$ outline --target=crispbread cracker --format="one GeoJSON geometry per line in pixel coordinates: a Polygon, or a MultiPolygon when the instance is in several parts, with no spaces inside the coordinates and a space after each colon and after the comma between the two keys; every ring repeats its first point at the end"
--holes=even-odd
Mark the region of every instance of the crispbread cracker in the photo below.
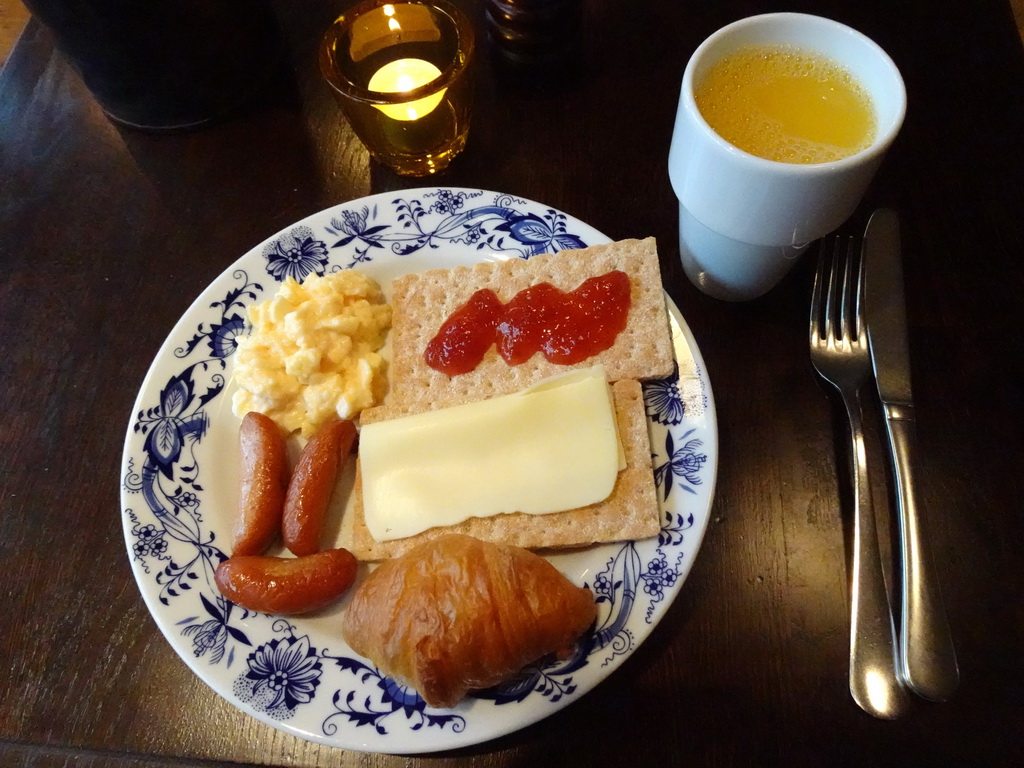
{"type": "MultiPolygon", "coordinates": [[[[445,533],[458,532],[486,540],[535,549],[585,546],[594,543],[646,538],[657,534],[660,529],[660,515],[653,475],[646,417],[641,386],[636,380],[614,382],[612,387],[619,433],[626,460],[626,468],[620,471],[611,495],[604,501],[574,510],[541,515],[514,513],[485,518],[473,518],[457,525],[433,529],[408,538],[382,542],[374,540],[365,524],[358,462],[350,524],[345,526],[341,543],[360,560],[378,561],[399,556],[415,545],[445,533]]],[[[417,406],[402,408],[383,406],[362,412],[364,424],[428,410],[417,406]]]]}
{"type": "Polygon", "coordinates": [[[462,402],[515,392],[571,368],[604,364],[610,380],[661,378],[673,371],[673,352],[655,239],[628,240],[576,250],[449,269],[402,276],[393,281],[391,302],[393,309],[391,378],[392,390],[387,402],[400,406],[434,407],[441,402],[462,402]],[[429,367],[424,360],[424,350],[444,321],[479,289],[490,288],[506,303],[523,289],[547,281],[563,291],[572,291],[587,279],[620,269],[628,274],[632,288],[630,309],[626,326],[611,348],[573,367],[550,363],[539,353],[520,365],[509,366],[492,347],[474,371],[450,377],[429,367]]]}

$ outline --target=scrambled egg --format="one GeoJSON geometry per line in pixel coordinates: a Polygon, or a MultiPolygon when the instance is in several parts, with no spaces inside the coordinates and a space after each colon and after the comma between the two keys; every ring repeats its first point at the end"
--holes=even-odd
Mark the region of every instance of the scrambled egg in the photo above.
{"type": "Polygon", "coordinates": [[[233,396],[233,412],[240,417],[252,410],[268,415],[289,432],[299,430],[308,438],[325,422],[336,417],[349,419],[382,399],[387,386],[384,363],[379,353],[391,324],[391,307],[385,303],[379,284],[365,275],[350,269],[321,277],[312,274],[301,285],[289,276],[273,298],[251,306],[247,312],[252,334],[240,340],[235,357],[234,379],[239,388],[233,396]]]}

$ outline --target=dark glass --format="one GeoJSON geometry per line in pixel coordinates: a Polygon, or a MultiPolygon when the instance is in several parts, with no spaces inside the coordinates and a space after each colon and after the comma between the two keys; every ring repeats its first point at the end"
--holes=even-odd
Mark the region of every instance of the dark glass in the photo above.
{"type": "Polygon", "coordinates": [[[582,25],[582,0],[486,0],[486,22],[492,50],[498,63],[513,69],[540,71],[574,65],[579,54],[582,25]]]}
{"type": "Polygon", "coordinates": [[[228,114],[260,88],[280,61],[282,46],[277,20],[266,0],[24,0],[30,12],[53,32],[58,48],[78,72],[104,111],[114,120],[133,127],[156,130],[174,130],[200,125],[228,114]]]}

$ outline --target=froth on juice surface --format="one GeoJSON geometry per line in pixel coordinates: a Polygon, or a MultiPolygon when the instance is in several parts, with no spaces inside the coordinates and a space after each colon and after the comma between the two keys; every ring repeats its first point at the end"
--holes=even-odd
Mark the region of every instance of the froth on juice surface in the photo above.
{"type": "Polygon", "coordinates": [[[695,99],[702,116],[716,133],[731,144],[751,154],[774,161],[804,164],[829,162],[852,155],[870,146],[877,130],[874,109],[866,91],[844,68],[821,54],[789,46],[756,46],[739,50],[713,65],[695,88],[695,99]]]}

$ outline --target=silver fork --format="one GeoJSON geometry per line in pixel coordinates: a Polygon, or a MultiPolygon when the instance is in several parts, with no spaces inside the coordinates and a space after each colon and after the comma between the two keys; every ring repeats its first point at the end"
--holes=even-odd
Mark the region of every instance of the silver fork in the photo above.
{"type": "Polygon", "coordinates": [[[810,347],[812,363],[819,374],[839,391],[848,414],[852,444],[852,463],[855,517],[851,581],[850,688],[853,698],[861,708],[878,718],[895,719],[906,710],[910,700],[897,675],[895,630],[883,573],[864,444],[861,390],[870,377],[871,366],[862,299],[863,265],[859,240],[836,238],[823,242],[812,294],[810,321],[810,347]]]}

